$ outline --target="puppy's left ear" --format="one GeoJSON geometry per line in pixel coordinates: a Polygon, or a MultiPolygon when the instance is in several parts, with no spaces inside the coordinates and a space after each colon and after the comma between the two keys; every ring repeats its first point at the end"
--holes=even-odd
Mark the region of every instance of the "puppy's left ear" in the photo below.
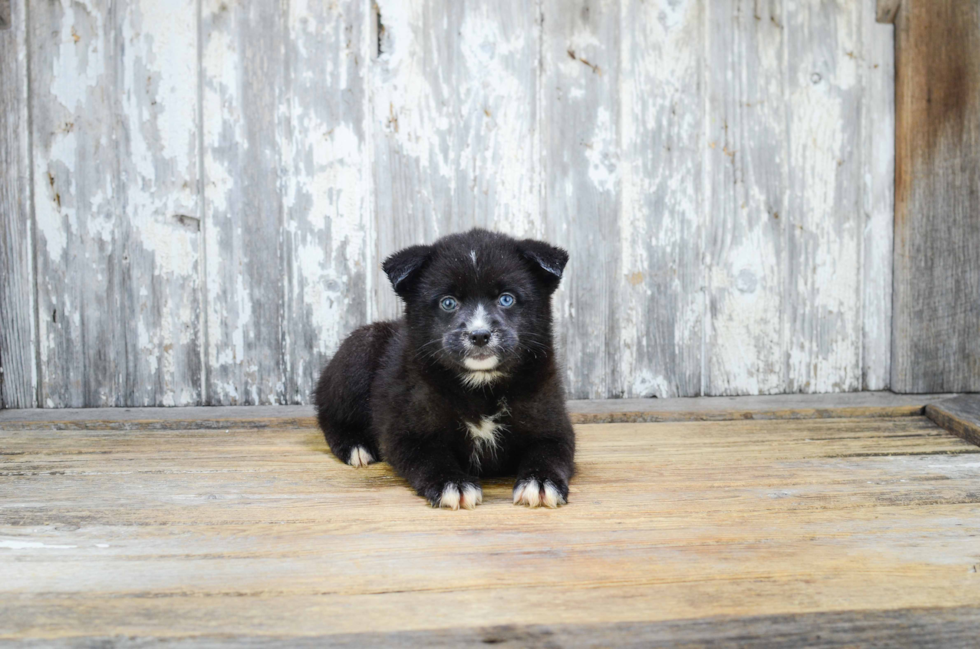
{"type": "Polygon", "coordinates": [[[431,246],[416,245],[407,248],[393,254],[384,261],[382,268],[387,275],[396,293],[401,297],[406,297],[414,285],[421,271],[431,258],[432,252],[431,246]]]}
{"type": "Polygon", "coordinates": [[[569,257],[568,253],[562,249],[544,242],[530,239],[518,241],[518,247],[522,255],[530,262],[538,278],[549,292],[553,292],[557,287],[562,277],[564,268],[568,261],[569,257]]]}

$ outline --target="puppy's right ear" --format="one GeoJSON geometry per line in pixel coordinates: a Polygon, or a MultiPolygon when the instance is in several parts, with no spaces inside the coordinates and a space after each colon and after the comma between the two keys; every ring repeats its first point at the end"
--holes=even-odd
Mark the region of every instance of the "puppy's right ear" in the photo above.
{"type": "Polygon", "coordinates": [[[432,250],[431,246],[416,245],[407,248],[393,254],[384,261],[382,268],[387,275],[396,293],[401,297],[405,297],[410,291],[421,270],[431,258],[432,250]]]}
{"type": "Polygon", "coordinates": [[[530,262],[540,281],[549,294],[556,289],[562,277],[565,266],[569,259],[568,253],[563,249],[544,242],[530,239],[518,241],[518,248],[522,255],[530,262]]]}

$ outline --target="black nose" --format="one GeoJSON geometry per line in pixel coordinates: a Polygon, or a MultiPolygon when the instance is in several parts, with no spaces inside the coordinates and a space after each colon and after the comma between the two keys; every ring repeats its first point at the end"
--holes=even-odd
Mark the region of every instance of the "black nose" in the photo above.
{"type": "Polygon", "coordinates": [[[488,330],[482,329],[469,332],[469,339],[471,343],[479,347],[482,347],[488,344],[492,333],[488,330]]]}

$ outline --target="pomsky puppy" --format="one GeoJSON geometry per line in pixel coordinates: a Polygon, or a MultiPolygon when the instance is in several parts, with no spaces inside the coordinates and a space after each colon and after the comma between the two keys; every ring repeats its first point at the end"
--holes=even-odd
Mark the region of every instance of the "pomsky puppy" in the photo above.
{"type": "Polygon", "coordinates": [[[430,245],[413,246],[391,255],[382,266],[406,310],[401,320],[374,323],[353,331],[323,371],[314,394],[318,420],[331,450],[343,461],[357,468],[384,459],[435,507],[472,509],[483,501],[479,477],[517,474],[512,498],[517,505],[557,507],[566,503],[573,470],[574,433],[565,408],[564,395],[552,344],[551,297],[558,285],[569,256],[564,250],[545,243],[476,229],[469,232],[447,236],[430,245]]]}

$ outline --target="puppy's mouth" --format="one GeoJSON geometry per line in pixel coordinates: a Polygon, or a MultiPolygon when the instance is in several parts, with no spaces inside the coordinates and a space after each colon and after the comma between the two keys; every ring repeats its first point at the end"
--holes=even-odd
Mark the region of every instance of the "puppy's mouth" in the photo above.
{"type": "Polygon", "coordinates": [[[487,371],[494,370],[499,363],[499,359],[495,355],[487,353],[488,354],[472,355],[463,360],[463,364],[469,371],[487,371]]]}

